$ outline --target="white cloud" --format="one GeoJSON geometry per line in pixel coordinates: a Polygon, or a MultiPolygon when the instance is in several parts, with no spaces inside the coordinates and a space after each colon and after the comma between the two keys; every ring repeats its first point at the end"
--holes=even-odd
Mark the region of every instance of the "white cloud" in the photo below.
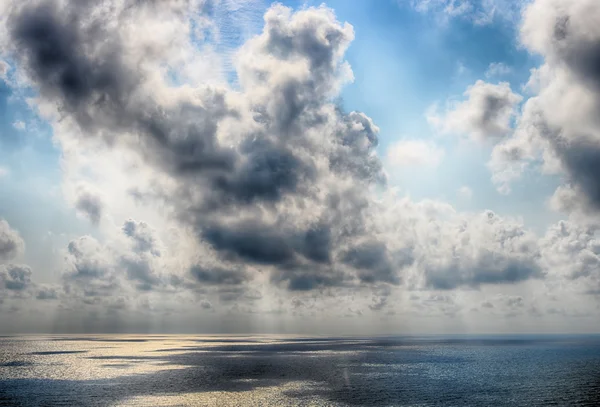
{"type": "Polygon", "coordinates": [[[17,121],[13,123],[13,127],[16,129],[21,131],[25,129],[26,126],[24,122],[22,121],[17,121]]]}
{"type": "Polygon", "coordinates": [[[494,62],[489,65],[489,66],[485,73],[486,78],[488,78],[504,76],[511,73],[512,72],[512,68],[503,63],[499,62],[494,62]]]}
{"type": "Polygon", "coordinates": [[[7,168],[3,167],[0,167],[0,178],[6,177],[10,172],[7,168]]]}
{"type": "Polygon", "coordinates": [[[545,62],[537,69],[532,70],[527,89],[535,94],[525,104],[512,137],[494,148],[490,165],[494,173],[494,181],[503,189],[509,189],[510,182],[520,177],[529,165],[544,172],[564,175],[565,184],[558,189],[552,199],[552,206],[579,217],[587,216],[595,223],[600,212],[600,181],[596,164],[600,161],[600,125],[597,112],[600,105],[600,77],[598,73],[596,56],[600,39],[600,27],[596,22],[600,16],[600,3],[593,0],[535,0],[526,8],[520,34],[522,43],[532,52],[541,54],[545,62]]]}
{"type": "Polygon", "coordinates": [[[431,142],[420,140],[400,140],[390,145],[387,151],[387,163],[392,167],[405,167],[426,166],[437,167],[440,163],[444,156],[444,150],[437,146],[431,142]]]}
{"type": "Polygon", "coordinates": [[[423,13],[427,13],[435,15],[442,24],[446,24],[451,18],[458,18],[469,21],[477,25],[485,25],[490,24],[497,20],[517,22],[524,3],[522,0],[398,0],[400,5],[408,5],[412,7],[417,11],[423,13]]]}
{"type": "Polygon", "coordinates": [[[472,189],[467,186],[461,186],[457,191],[458,196],[461,198],[465,200],[469,200],[472,198],[473,194],[473,193],[472,189]]]}
{"type": "Polygon", "coordinates": [[[5,80],[6,80],[8,71],[9,71],[10,67],[7,62],[4,61],[0,59],[0,79],[5,80]]]}
{"type": "Polygon", "coordinates": [[[504,82],[493,84],[479,80],[469,87],[464,94],[467,99],[459,102],[449,103],[446,111],[440,114],[435,105],[427,111],[427,118],[429,123],[442,132],[467,135],[474,140],[482,140],[500,138],[508,135],[511,130],[511,122],[517,113],[517,107],[522,99],[520,95],[513,93],[508,83],[504,82]]]}
{"type": "Polygon", "coordinates": [[[6,220],[0,218],[0,264],[4,261],[12,260],[21,254],[24,250],[25,245],[23,240],[18,232],[12,228],[6,220]]]}

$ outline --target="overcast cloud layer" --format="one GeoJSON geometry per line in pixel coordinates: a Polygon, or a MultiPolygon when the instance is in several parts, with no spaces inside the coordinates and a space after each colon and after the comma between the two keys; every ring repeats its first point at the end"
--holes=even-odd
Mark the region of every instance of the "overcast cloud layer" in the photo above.
{"type": "MultiPolygon", "coordinates": [[[[344,54],[356,35],[351,25],[338,20],[333,10],[324,7],[296,10],[273,4],[265,13],[263,30],[232,53],[222,55],[206,38],[219,38],[219,24],[210,18],[213,4],[193,0],[172,2],[35,0],[3,3],[0,77],[10,71],[9,86],[35,92],[29,103],[52,127],[53,137],[61,151],[62,194],[74,213],[89,222],[96,233],[72,238],[57,254],[61,264],[54,282],[36,283],[36,270],[19,262],[28,247],[13,224],[0,220],[0,298],[2,319],[18,330],[94,331],[179,330],[224,331],[356,331],[356,323],[338,322],[340,317],[369,321],[367,330],[402,331],[401,323],[426,317],[447,322],[438,329],[461,331],[468,319],[481,331],[496,330],[493,322],[515,317],[535,321],[523,330],[585,329],[598,315],[600,287],[600,245],[596,241],[600,203],[600,125],[597,112],[600,105],[600,4],[593,0],[536,0],[524,10],[519,39],[527,49],[544,57],[544,64],[531,73],[527,100],[506,82],[490,83],[479,80],[465,90],[464,99],[427,113],[433,131],[458,140],[493,146],[489,166],[495,186],[506,195],[526,168],[559,175],[564,181],[550,201],[566,219],[549,227],[543,236],[526,229],[518,216],[504,217],[487,210],[464,213],[439,200],[416,201],[402,195],[389,183],[387,170],[412,171],[437,167],[445,151],[433,142],[400,139],[381,159],[377,154],[379,127],[364,113],[345,110],[337,101],[342,88],[354,79],[344,54]],[[228,60],[234,61],[235,83],[227,79],[228,60]],[[53,311],[52,326],[34,310],[53,311]],[[581,322],[564,322],[576,314],[581,322]]],[[[415,321],[416,331],[433,329],[415,321]]]]}

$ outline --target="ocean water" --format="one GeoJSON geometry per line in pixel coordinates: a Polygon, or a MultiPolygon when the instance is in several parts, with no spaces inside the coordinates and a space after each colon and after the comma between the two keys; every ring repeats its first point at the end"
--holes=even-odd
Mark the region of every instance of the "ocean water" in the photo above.
{"type": "Polygon", "coordinates": [[[600,406],[600,336],[590,336],[442,338],[438,337],[318,338],[297,338],[286,336],[137,336],[92,335],[86,336],[32,336],[0,338],[0,406],[355,406],[600,406]]]}

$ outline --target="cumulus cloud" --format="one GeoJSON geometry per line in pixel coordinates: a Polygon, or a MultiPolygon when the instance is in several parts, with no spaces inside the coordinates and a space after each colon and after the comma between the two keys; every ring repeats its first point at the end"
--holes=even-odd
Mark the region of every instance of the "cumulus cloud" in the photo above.
{"type": "Polygon", "coordinates": [[[135,242],[135,250],[139,252],[149,252],[155,256],[160,256],[160,243],[155,231],[145,222],[136,221],[132,219],[129,219],[123,224],[122,229],[123,233],[135,242]]]}
{"type": "Polygon", "coordinates": [[[479,80],[465,91],[467,100],[450,105],[445,113],[440,116],[436,110],[429,111],[428,121],[443,132],[469,135],[474,140],[496,139],[508,135],[511,130],[511,122],[517,112],[517,106],[522,100],[521,96],[512,92],[509,84],[505,82],[493,84],[479,80]]]}
{"type": "Polygon", "coordinates": [[[31,276],[32,272],[30,267],[26,265],[6,264],[8,265],[0,265],[0,280],[2,280],[4,286],[7,290],[22,291],[26,289],[31,283],[31,276]]]}
{"type": "MultiPolygon", "coordinates": [[[[343,213],[354,218],[360,227],[365,188],[384,179],[381,166],[374,153],[378,128],[362,113],[344,113],[328,101],[349,76],[349,69],[342,59],[344,51],[353,37],[352,26],[339,24],[331,11],[325,8],[303,10],[294,14],[287,8],[275,6],[266,13],[263,33],[249,41],[239,52],[237,67],[242,94],[208,86],[200,88],[192,100],[178,89],[171,89],[171,97],[181,99],[169,104],[150,95],[137,71],[139,65],[127,51],[128,44],[102,21],[91,22],[81,17],[95,6],[72,7],[64,10],[42,2],[17,9],[11,19],[12,41],[20,47],[17,55],[45,97],[55,101],[58,107],[89,134],[104,137],[104,130],[132,133],[137,137],[123,137],[122,145],[135,148],[159,169],[168,173],[176,184],[169,201],[179,218],[191,226],[200,241],[210,245],[219,259],[272,267],[278,275],[276,281],[290,281],[290,287],[294,286],[295,272],[312,286],[335,283],[345,272],[336,270],[330,261],[359,231],[347,233],[343,213]],[[50,45],[58,51],[50,62],[45,59],[44,49],[50,45]],[[294,201],[313,209],[312,214],[296,212],[294,201]],[[305,270],[321,268],[328,278],[312,276],[305,270]]],[[[87,194],[81,194],[76,206],[97,223],[101,207],[87,194]]],[[[130,18],[124,8],[115,18],[130,18]]]]}
{"type": "Polygon", "coordinates": [[[22,253],[24,249],[24,243],[18,232],[11,228],[11,226],[4,220],[0,218],[0,261],[4,261],[13,259],[18,255],[22,253]]]}
{"type": "Polygon", "coordinates": [[[549,229],[541,243],[545,268],[574,283],[574,288],[581,293],[589,293],[596,294],[600,292],[600,244],[595,235],[593,227],[586,227],[566,221],[562,221],[549,229]]]}
{"type": "Polygon", "coordinates": [[[525,11],[521,34],[521,40],[528,49],[544,57],[544,65],[533,72],[531,81],[537,93],[527,101],[513,137],[495,148],[491,163],[495,179],[501,184],[507,184],[520,176],[528,165],[541,163],[541,169],[545,172],[565,174],[567,183],[558,190],[553,199],[554,206],[568,212],[595,213],[600,207],[600,186],[597,165],[600,149],[598,142],[600,127],[597,116],[600,94],[597,58],[600,41],[600,31],[594,21],[600,14],[600,8],[595,1],[570,1],[538,0],[531,3],[525,11]]]}
{"type": "Polygon", "coordinates": [[[41,286],[37,289],[36,294],[36,299],[41,300],[55,300],[59,299],[60,293],[60,292],[59,288],[50,286],[41,286]]]}
{"type": "Polygon", "coordinates": [[[484,284],[510,284],[530,279],[543,277],[543,271],[538,262],[540,255],[536,236],[527,230],[520,224],[512,220],[504,219],[489,211],[472,219],[466,219],[452,227],[439,228],[440,236],[432,240],[422,259],[425,282],[427,286],[437,289],[451,289],[461,286],[477,287],[484,284]]]}
{"type": "MultiPolygon", "coordinates": [[[[19,233],[10,226],[7,221],[0,219],[0,306],[7,300],[20,301],[31,298],[33,291],[37,286],[32,280],[32,270],[28,265],[14,263],[11,261],[24,256],[25,244],[19,233]]],[[[10,306],[15,309],[20,308],[14,301],[10,306]]]]}
{"type": "MultiPolygon", "coordinates": [[[[517,283],[544,277],[539,242],[520,222],[488,211],[481,214],[459,214],[446,204],[431,201],[417,202],[395,196],[386,184],[382,163],[376,153],[379,129],[365,113],[344,111],[334,100],[353,75],[343,56],[354,36],[351,25],[340,23],[331,9],[323,7],[294,11],[276,4],[266,12],[264,29],[241,47],[234,58],[238,84],[235,89],[219,81],[203,81],[189,70],[202,60],[187,31],[201,21],[198,2],[133,2],[127,1],[77,2],[38,0],[14,5],[7,18],[6,48],[40,94],[37,107],[52,123],[57,141],[65,153],[65,168],[82,172],[68,177],[74,185],[91,172],[86,182],[112,174],[102,190],[69,186],[75,208],[99,226],[104,238],[85,236],[72,239],[64,253],[63,296],[40,288],[36,297],[102,305],[116,312],[127,308],[135,297],[158,291],[176,293],[186,290],[200,296],[193,304],[209,310],[218,302],[233,303],[239,311],[263,298],[263,292],[284,297],[294,290],[296,308],[314,301],[310,295],[326,299],[341,294],[369,299],[363,306],[377,312],[389,307],[396,287],[422,290],[478,289],[485,286],[517,283]],[[152,214],[152,221],[138,221],[125,216],[123,225],[112,226],[117,198],[110,194],[113,185],[138,204],[134,209],[152,214]],[[92,156],[90,145],[99,146],[98,157],[116,156],[113,162],[79,165],[92,156]],[[172,51],[180,46],[184,56],[172,51]]],[[[507,84],[494,85],[479,81],[467,90],[467,100],[455,106],[441,119],[444,128],[476,138],[500,137],[509,131],[519,98],[507,84]]],[[[393,165],[436,165],[444,155],[436,145],[413,140],[396,143],[387,157],[393,165]]],[[[429,297],[425,304],[440,304],[448,314],[458,310],[450,296],[429,297]]]]}
{"type": "Polygon", "coordinates": [[[401,140],[392,144],[387,151],[387,160],[390,166],[395,167],[433,166],[434,167],[438,166],[444,155],[444,151],[433,143],[420,140],[401,140]]]}
{"type": "Polygon", "coordinates": [[[164,270],[164,264],[160,258],[160,251],[161,243],[147,224],[130,219],[121,228],[122,235],[107,243],[103,243],[90,236],[83,236],[69,242],[65,255],[63,278],[65,289],[73,294],[98,300],[120,293],[126,293],[132,290],[145,291],[163,289],[172,284],[164,270]]]}

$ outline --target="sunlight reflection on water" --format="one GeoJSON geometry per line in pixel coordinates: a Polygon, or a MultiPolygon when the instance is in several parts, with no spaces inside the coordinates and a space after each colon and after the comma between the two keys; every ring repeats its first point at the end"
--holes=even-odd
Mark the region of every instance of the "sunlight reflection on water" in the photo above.
{"type": "Polygon", "coordinates": [[[279,336],[226,337],[206,336],[91,336],[33,336],[0,338],[0,406],[76,405],[87,406],[236,406],[245,405],[268,406],[295,405],[317,406],[366,405],[528,405],[600,405],[600,339],[596,337],[564,340],[560,338],[528,340],[431,340],[412,338],[334,339],[320,338],[295,338],[279,336]]]}

